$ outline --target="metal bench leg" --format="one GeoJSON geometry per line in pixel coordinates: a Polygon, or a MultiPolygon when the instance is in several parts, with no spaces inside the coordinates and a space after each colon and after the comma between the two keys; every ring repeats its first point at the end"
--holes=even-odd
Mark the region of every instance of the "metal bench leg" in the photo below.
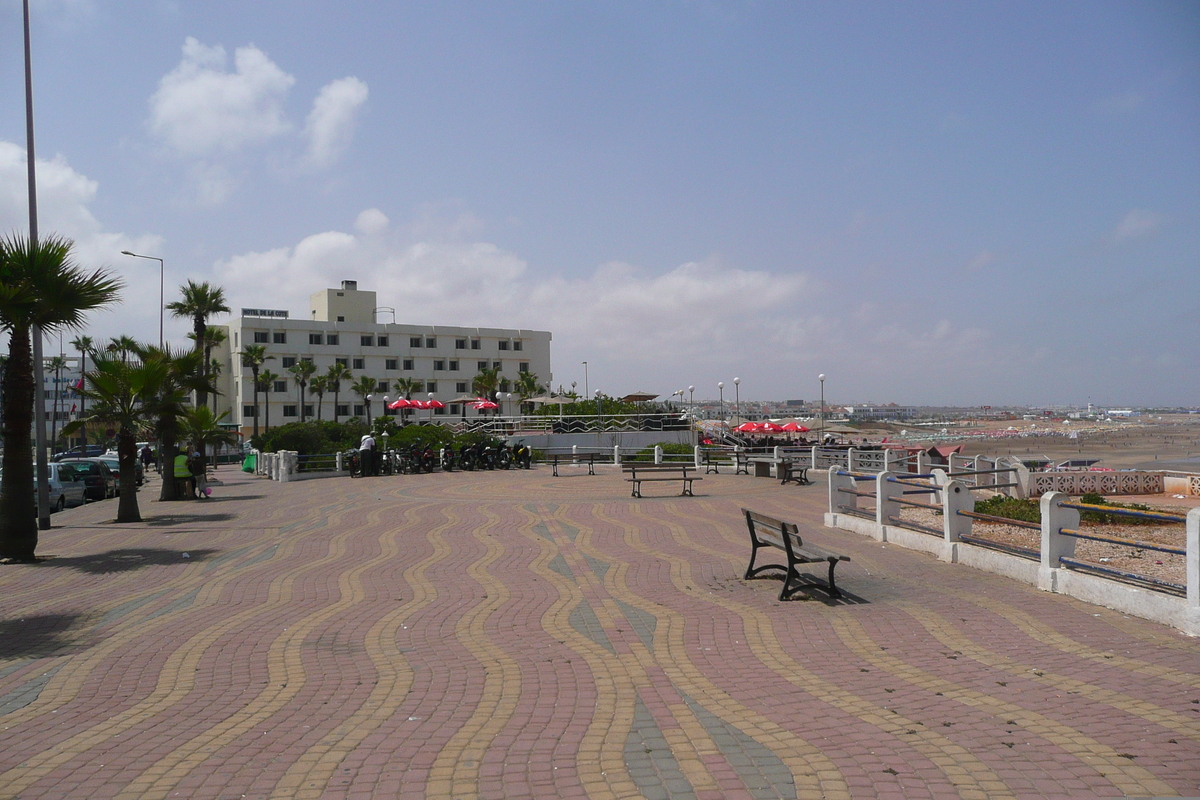
{"type": "Polygon", "coordinates": [[[834,571],[838,562],[836,559],[829,559],[828,584],[829,582],[830,595],[835,598],[840,598],[842,595],[835,585],[834,571]]]}

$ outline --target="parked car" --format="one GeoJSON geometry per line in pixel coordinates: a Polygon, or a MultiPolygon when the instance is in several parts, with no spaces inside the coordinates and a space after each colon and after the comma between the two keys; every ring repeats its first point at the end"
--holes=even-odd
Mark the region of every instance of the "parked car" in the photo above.
{"type": "MultiPolygon", "coordinates": [[[[120,478],[119,457],[106,455],[99,457],[110,470],[117,482],[116,495],[120,496],[120,478]]],[[[141,486],[144,481],[144,469],[139,458],[135,460],[136,478],[136,485],[141,486]]]]}
{"type": "Polygon", "coordinates": [[[117,481],[106,462],[100,458],[76,458],[63,460],[57,463],[71,466],[83,480],[87,488],[86,495],[89,500],[104,500],[116,496],[117,490],[117,481]]]}
{"type": "Polygon", "coordinates": [[[99,457],[106,451],[106,446],[89,444],[85,446],[77,446],[55,454],[51,456],[50,461],[57,462],[67,459],[99,457]]]}
{"type": "MultiPolygon", "coordinates": [[[[48,466],[48,477],[49,499],[51,511],[60,511],[69,506],[76,506],[83,505],[86,501],[85,493],[86,489],[84,482],[79,478],[71,466],[51,462],[48,466]]],[[[37,479],[35,470],[34,486],[35,496],[37,489],[37,479]]],[[[0,484],[3,480],[3,474],[0,470],[0,484]]]]}

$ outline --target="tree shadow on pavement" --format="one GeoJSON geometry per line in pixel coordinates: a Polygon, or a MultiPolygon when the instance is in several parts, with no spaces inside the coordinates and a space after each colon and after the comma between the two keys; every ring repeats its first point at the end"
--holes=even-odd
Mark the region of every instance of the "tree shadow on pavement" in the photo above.
{"type": "Polygon", "coordinates": [[[192,523],[215,522],[231,521],[235,516],[228,513],[212,513],[210,514],[170,514],[151,517],[144,520],[145,524],[152,527],[174,526],[192,523]]]}
{"type": "Polygon", "coordinates": [[[210,549],[200,549],[184,551],[179,549],[137,548],[124,548],[89,555],[62,557],[52,557],[38,562],[39,566],[76,569],[81,572],[92,574],[107,574],[130,571],[149,566],[170,565],[206,559],[218,551],[210,549]],[[188,553],[188,559],[183,557],[184,552],[188,553]]]}
{"type": "Polygon", "coordinates": [[[41,615],[30,615],[17,619],[0,620],[0,660],[19,658],[36,658],[52,656],[77,646],[77,642],[67,635],[82,617],[78,614],[45,614],[41,615]]]}
{"type": "Polygon", "coordinates": [[[204,503],[221,503],[234,501],[257,500],[263,499],[265,495],[241,495],[227,496],[214,494],[214,495],[206,499],[204,503]]]}

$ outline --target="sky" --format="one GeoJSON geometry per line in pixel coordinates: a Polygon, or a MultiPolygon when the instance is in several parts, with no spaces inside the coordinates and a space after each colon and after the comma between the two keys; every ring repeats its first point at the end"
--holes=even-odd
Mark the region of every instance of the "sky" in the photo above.
{"type": "MultiPolygon", "coordinates": [[[[124,249],[164,258],[168,303],[187,278],[224,286],[231,307],[282,308],[306,317],[309,294],[352,278],[408,323],[552,330],[553,386],[588,383],[612,395],[695,387],[696,399],[714,398],[738,376],[742,399],[815,399],[824,373],[827,403],[1200,406],[1200,5],[1192,2],[662,2],[289,2],[31,0],[40,230],[72,237],[80,266],[110,268],[127,281],[120,306],[90,316],[88,334],[156,340],[159,264],[119,255],[124,249]]],[[[0,232],[28,229],[20,2],[0,5],[0,232]]],[[[167,318],[167,337],[184,345],[188,322],[167,318]]]]}

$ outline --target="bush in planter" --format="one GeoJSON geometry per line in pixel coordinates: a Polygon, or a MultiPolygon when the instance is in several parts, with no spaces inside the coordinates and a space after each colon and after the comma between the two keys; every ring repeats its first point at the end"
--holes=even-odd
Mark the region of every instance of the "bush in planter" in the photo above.
{"type": "Polygon", "coordinates": [[[672,442],[660,442],[655,445],[640,450],[634,455],[625,459],[626,461],[641,462],[653,462],[654,456],[655,446],[661,447],[663,451],[664,456],[668,454],[679,455],[691,455],[694,451],[691,445],[683,444],[672,442]]]}

